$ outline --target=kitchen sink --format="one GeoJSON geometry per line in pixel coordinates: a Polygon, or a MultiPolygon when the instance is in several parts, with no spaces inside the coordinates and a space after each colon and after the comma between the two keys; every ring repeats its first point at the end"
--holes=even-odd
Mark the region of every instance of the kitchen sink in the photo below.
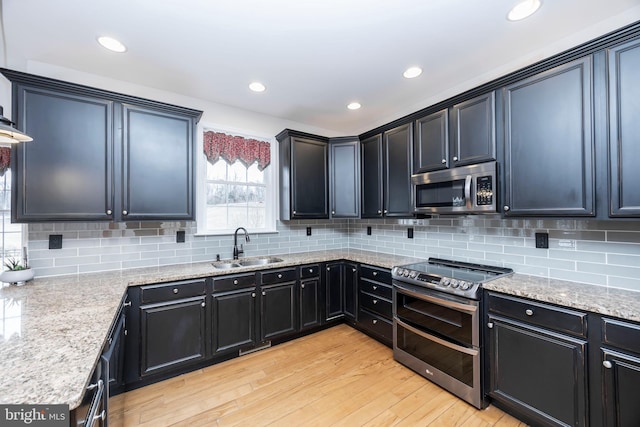
{"type": "Polygon", "coordinates": [[[283,260],[279,258],[271,257],[263,257],[265,258],[260,258],[246,259],[238,261],[238,263],[242,266],[254,266],[265,265],[282,262],[283,260]]]}
{"type": "Polygon", "coordinates": [[[229,269],[241,267],[238,263],[221,261],[222,262],[214,262],[212,263],[213,267],[217,268],[218,269],[229,269]]]}

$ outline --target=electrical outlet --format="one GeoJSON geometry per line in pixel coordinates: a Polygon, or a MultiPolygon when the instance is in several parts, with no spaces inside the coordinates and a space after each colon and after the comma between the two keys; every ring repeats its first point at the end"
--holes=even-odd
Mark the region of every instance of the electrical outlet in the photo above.
{"type": "Polygon", "coordinates": [[[367,235],[372,235],[372,228],[371,226],[367,226],[367,235]]]}
{"type": "Polygon", "coordinates": [[[311,227],[307,227],[306,230],[306,234],[307,236],[311,236],[312,234],[312,229],[311,227]]]}
{"type": "Polygon", "coordinates": [[[407,236],[409,239],[413,239],[414,235],[414,231],[413,227],[409,227],[407,231],[407,236]]]}
{"type": "Polygon", "coordinates": [[[549,240],[548,233],[535,233],[535,240],[536,248],[541,248],[548,249],[549,247],[549,240]]]}
{"type": "Polygon", "coordinates": [[[185,231],[183,230],[179,230],[176,234],[176,243],[184,243],[185,241],[185,231]]]}
{"type": "Polygon", "coordinates": [[[49,249],[62,249],[62,245],[63,237],[60,233],[56,235],[49,235],[49,249]]]}

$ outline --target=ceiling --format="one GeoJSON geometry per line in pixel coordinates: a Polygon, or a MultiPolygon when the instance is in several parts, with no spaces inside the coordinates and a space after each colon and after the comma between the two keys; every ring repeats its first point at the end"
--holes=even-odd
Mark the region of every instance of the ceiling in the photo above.
{"type": "Polygon", "coordinates": [[[544,0],[540,11],[522,22],[509,22],[505,15],[518,0],[232,0],[2,0],[7,51],[6,66],[24,71],[31,60],[138,84],[285,119],[347,135],[358,134],[415,111],[605,33],[640,20],[640,0],[544,0]],[[129,50],[120,55],[104,50],[95,42],[98,35],[117,37],[129,50]],[[425,70],[420,77],[409,80],[402,76],[404,69],[417,64],[425,70]],[[257,95],[247,88],[254,79],[263,82],[268,90],[257,95]],[[363,107],[355,112],[345,109],[350,101],[359,101],[363,107]]]}

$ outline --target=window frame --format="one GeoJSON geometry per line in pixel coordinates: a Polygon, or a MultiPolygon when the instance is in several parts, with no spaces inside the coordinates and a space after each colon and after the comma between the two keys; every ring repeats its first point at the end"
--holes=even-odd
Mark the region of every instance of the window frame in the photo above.
{"type": "Polygon", "coordinates": [[[230,235],[234,233],[235,229],[214,230],[207,228],[206,219],[206,209],[207,169],[208,161],[203,151],[204,131],[222,132],[231,135],[260,140],[269,142],[271,155],[270,163],[265,169],[265,195],[265,229],[246,228],[250,234],[277,233],[279,189],[278,180],[278,161],[277,140],[272,136],[257,135],[249,131],[231,128],[227,126],[199,123],[197,127],[196,183],[196,236],[215,236],[230,235]]]}

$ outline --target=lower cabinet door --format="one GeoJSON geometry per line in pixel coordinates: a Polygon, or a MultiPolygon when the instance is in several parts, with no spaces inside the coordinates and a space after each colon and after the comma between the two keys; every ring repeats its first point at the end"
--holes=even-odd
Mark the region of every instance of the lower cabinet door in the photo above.
{"type": "Polygon", "coordinates": [[[296,282],[285,283],[263,286],[261,288],[261,314],[260,318],[261,322],[261,341],[267,340],[296,331],[296,309],[295,288],[296,282]]]}
{"type": "Polygon", "coordinates": [[[213,294],[212,310],[213,332],[213,353],[215,354],[227,352],[255,346],[256,342],[256,289],[253,287],[238,291],[218,293],[213,294]]]}
{"type": "MultiPolygon", "coordinates": [[[[640,426],[640,394],[638,390],[640,383],[640,358],[608,350],[602,348],[604,394],[603,398],[605,407],[605,426],[640,426]]],[[[592,425],[599,425],[596,421],[592,425]]]]}
{"type": "Polygon", "coordinates": [[[489,358],[490,368],[489,395],[498,403],[532,425],[558,426],[587,426],[588,416],[586,370],[586,342],[522,323],[489,316],[489,358]]]}
{"type": "Polygon", "coordinates": [[[140,306],[140,314],[141,327],[140,331],[141,349],[141,376],[167,371],[179,366],[185,365],[205,359],[206,355],[206,319],[205,296],[140,306]]]}
{"type": "Polygon", "coordinates": [[[299,321],[300,329],[305,330],[320,325],[322,321],[321,315],[320,304],[321,293],[320,292],[320,282],[319,278],[311,278],[313,279],[302,280],[300,284],[299,299],[299,308],[300,314],[299,321]]]}

